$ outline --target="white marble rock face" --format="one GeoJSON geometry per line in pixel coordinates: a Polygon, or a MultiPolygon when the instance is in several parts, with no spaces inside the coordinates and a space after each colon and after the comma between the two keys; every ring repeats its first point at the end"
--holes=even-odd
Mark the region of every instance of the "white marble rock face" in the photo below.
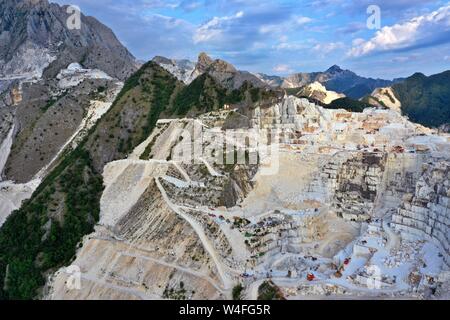
{"type": "MultiPolygon", "coordinates": [[[[101,202],[101,219],[94,233],[86,237],[74,263],[82,269],[82,290],[68,292],[64,286],[67,276],[64,267],[54,275],[49,283],[48,298],[96,299],[100,297],[135,299],[173,298],[182,291],[178,283],[183,282],[188,298],[199,299],[208,298],[221,299],[229,297],[234,283],[245,280],[245,298],[254,299],[258,287],[267,276],[271,276],[284,293],[296,299],[307,295],[341,295],[375,298],[383,296],[421,298],[430,284],[424,279],[436,279],[440,289],[445,287],[444,276],[449,264],[449,177],[450,143],[448,136],[436,134],[410,122],[394,111],[369,109],[361,113],[325,109],[302,99],[287,97],[272,106],[253,109],[250,124],[253,129],[283,129],[279,144],[278,171],[271,175],[262,175],[263,162],[256,168],[244,165],[227,172],[227,167],[215,163],[212,156],[203,156],[201,164],[179,163],[170,160],[181,141],[179,128],[188,128],[193,136],[195,125],[207,120],[206,130],[218,132],[228,111],[213,112],[194,119],[164,119],[159,121],[156,131],[124,160],[109,163],[104,170],[105,189],[101,202]],[[153,146],[148,160],[140,158],[149,144],[153,146]],[[321,282],[317,283],[304,280],[311,271],[321,282]],[[378,270],[381,277],[373,281],[373,270],[378,270]],[[411,281],[417,275],[423,280],[415,285],[411,281]],[[426,141],[428,149],[417,147],[426,141]],[[370,287],[373,283],[380,288],[374,291],[370,287]]],[[[203,141],[209,147],[216,142],[203,141]]]]}

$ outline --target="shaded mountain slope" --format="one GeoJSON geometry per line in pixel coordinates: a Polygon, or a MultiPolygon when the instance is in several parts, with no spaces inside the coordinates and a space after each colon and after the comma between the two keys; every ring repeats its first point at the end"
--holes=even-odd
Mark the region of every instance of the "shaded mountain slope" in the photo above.
{"type": "Polygon", "coordinates": [[[409,116],[412,121],[431,127],[438,127],[444,124],[450,123],[450,70],[445,72],[427,77],[423,74],[417,73],[402,82],[392,86],[394,93],[401,103],[401,107],[402,111],[405,115],[409,116]]]}

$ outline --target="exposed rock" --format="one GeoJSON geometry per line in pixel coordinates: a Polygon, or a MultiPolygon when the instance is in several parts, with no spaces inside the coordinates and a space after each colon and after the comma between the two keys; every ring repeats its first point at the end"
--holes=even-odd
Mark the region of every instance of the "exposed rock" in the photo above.
{"type": "Polygon", "coordinates": [[[48,77],[53,77],[63,68],[75,61],[87,68],[99,69],[116,78],[123,80],[136,70],[137,65],[134,58],[120,43],[110,29],[106,27],[92,17],[81,16],[81,30],[70,30],[66,23],[70,16],[66,11],[67,6],[62,7],[56,4],[50,4],[46,1],[26,1],[4,0],[0,5],[1,18],[0,23],[0,78],[23,78],[28,79],[39,78],[44,74],[48,77]]]}
{"type": "Polygon", "coordinates": [[[246,82],[250,83],[256,87],[263,87],[267,85],[254,75],[250,73],[245,71],[241,71],[237,70],[234,66],[227,62],[223,60],[218,59],[214,60],[209,57],[206,53],[200,53],[198,59],[196,66],[194,70],[191,75],[191,78],[194,78],[199,75],[206,73],[213,77],[218,83],[226,88],[233,89],[238,89],[246,82]]]}
{"type": "Polygon", "coordinates": [[[374,90],[368,99],[367,102],[381,108],[388,108],[397,112],[401,113],[401,103],[396,97],[391,87],[388,87],[384,88],[378,88],[374,90]]]}
{"type": "Polygon", "coordinates": [[[196,64],[188,60],[177,60],[165,58],[165,57],[158,56],[153,58],[152,62],[153,61],[161,66],[175,76],[179,80],[185,83],[185,84],[189,84],[197,78],[201,74],[196,68],[196,64]]]}
{"type": "MultiPolygon", "coordinates": [[[[81,267],[83,288],[78,291],[65,289],[66,274],[62,268],[51,282],[49,298],[79,298],[120,297],[137,299],[185,297],[192,288],[197,287],[191,298],[228,298],[231,293],[231,284],[240,280],[239,274],[248,274],[248,297],[253,298],[260,280],[273,276],[299,281],[321,278],[321,288],[299,287],[294,295],[351,293],[360,296],[381,297],[384,293],[366,293],[373,277],[370,266],[377,265],[382,275],[373,282],[392,296],[413,297],[426,289],[426,283],[406,284],[409,272],[424,278],[438,275],[446,268],[442,261],[448,260],[448,163],[426,164],[438,158],[448,158],[448,142],[440,136],[421,136],[422,128],[410,122],[395,111],[370,109],[357,113],[323,108],[306,100],[289,96],[270,106],[258,106],[248,111],[248,130],[281,130],[280,135],[270,139],[272,144],[280,143],[278,158],[261,156],[256,165],[216,163],[217,158],[226,158],[215,148],[224,147],[222,139],[203,139],[200,132],[218,133],[237,114],[237,122],[244,116],[233,110],[214,111],[194,119],[164,119],[159,121],[154,132],[125,159],[107,164],[104,174],[105,189],[101,201],[101,218],[95,232],[86,238],[74,264],[81,267]],[[186,162],[176,156],[190,150],[188,137],[201,142],[202,147],[217,150],[186,162]],[[347,289],[337,288],[331,281],[337,273],[347,289]],[[263,174],[263,169],[274,162],[278,166],[273,174],[263,174]],[[420,260],[430,263],[431,267],[415,269],[420,260]],[[427,140],[428,150],[415,148],[427,140]],[[148,160],[138,160],[150,148],[148,160]],[[178,282],[182,281],[188,290],[183,291],[178,282]]],[[[242,149],[238,141],[232,140],[235,153],[242,149]]],[[[228,134],[239,132],[240,124],[237,129],[228,129],[228,134]]],[[[280,284],[280,290],[294,290],[280,284]]]]}
{"type": "Polygon", "coordinates": [[[325,104],[329,104],[333,101],[337,99],[345,97],[345,95],[337,93],[333,91],[328,91],[322,84],[318,82],[313,83],[305,86],[301,88],[296,94],[296,96],[307,97],[321,102],[325,104]]]}
{"type": "Polygon", "coordinates": [[[259,78],[262,81],[271,87],[279,87],[281,86],[283,82],[283,78],[278,76],[272,76],[260,73],[256,73],[255,76],[259,78]]]}

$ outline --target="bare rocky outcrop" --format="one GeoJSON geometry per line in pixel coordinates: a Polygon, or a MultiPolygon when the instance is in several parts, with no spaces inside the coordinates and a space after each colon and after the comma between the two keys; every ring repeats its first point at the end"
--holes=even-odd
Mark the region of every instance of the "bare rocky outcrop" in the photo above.
{"type": "Polygon", "coordinates": [[[367,97],[367,102],[375,106],[382,108],[388,108],[397,112],[401,113],[401,106],[402,108],[401,102],[397,99],[393,90],[390,86],[385,88],[378,88],[373,91],[371,95],[367,97]]]}
{"type": "Polygon", "coordinates": [[[92,105],[92,100],[102,100],[112,102],[113,97],[107,97],[117,91],[118,86],[113,79],[95,79],[85,81],[79,85],[70,88],[60,89],[55,82],[37,85],[32,84],[23,86],[24,100],[15,107],[16,121],[16,126],[13,146],[5,168],[5,175],[7,179],[22,183],[30,181],[39,171],[51,162],[61,149],[71,138],[81,126],[92,105]]]}
{"type": "Polygon", "coordinates": [[[56,4],[51,4],[47,1],[28,1],[4,0],[0,5],[0,10],[2,17],[0,21],[0,72],[0,78],[39,78],[43,75],[50,78],[55,76],[61,69],[66,67],[73,62],[79,62],[87,68],[100,69],[113,77],[123,80],[138,68],[134,58],[128,51],[117,39],[111,30],[92,17],[81,16],[81,29],[70,30],[67,25],[70,14],[66,12],[67,6],[62,7],[56,4]]]}
{"type": "Polygon", "coordinates": [[[203,74],[208,74],[211,76],[222,86],[229,89],[239,89],[246,81],[256,87],[266,87],[266,84],[254,75],[246,71],[237,70],[233,65],[223,60],[219,59],[214,60],[205,53],[203,52],[199,54],[196,64],[192,63],[187,60],[173,60],[162,57],[156,57],[152,60],[157,63],[170,72],[181,81],[189,84],[199,76],[203,74]]]}
{"type": "Polygon", "coordinates": [[[427,163],[423,165],[421,175],[414,185],[415,187],[413,192],[406,195],[403,199],[401,206],[393,216],[392,223],[395,229],[403,234],[407,237],[416,237],[430,239],[437,242],[443,248],[446,263],[450,266],[450,222],[448,214],[450,207],[450,164],[445,161],[441,161],[434,163],[427,163]]]}
{"type": "Polygon", "coordinates": [[[330,104],[333,101],[345,97],[345,95],[337,93],[333,91],[327,90],[322,84],[318,82],[314,82],[303,87],[296,93],[296,96],[307,97],[326,104],[330,104]]]}

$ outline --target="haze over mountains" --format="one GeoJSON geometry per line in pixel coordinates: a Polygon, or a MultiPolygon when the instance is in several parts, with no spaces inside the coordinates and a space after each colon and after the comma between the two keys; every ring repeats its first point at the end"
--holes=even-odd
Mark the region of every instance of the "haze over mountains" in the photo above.
{"type": "Polygon", "coordinates": [[[140,65],[109,29],[94,18],[82,16],[81,30],[68,30],[66,8],[40,0],[7,0],[0,2],[0,222],[0,299],[277,299],[289,295],[294,298],[339,296],[374,298],[449,298],[450,230],[450,136],[445,132],[450,122],[450,71],[428,77],[421,74],[394,81],[365,78],[334,65],[324,72],[299,73],[283,78],[245,72],[225,61],[200,53],[197,62],[159,57],[140,65]],[[70,264],[79,267],[82,287],[74,291],[67,287],[70,264]],[[178,160],[180,155],[189,155],[191,142],[199,142],[204,153],[193,162],[178,160]],[[271,146],[278,146],[280,153],[255,152],[254,138],[271,146]],[[368,267],[376,266],[381,274],[375,291],[369,290],[373,275],[368,267]],[[229,137],[250,133],[243,142],[229,137]],[[231,149],[222,150],[226,143],[231,143],[231,149]]]}
{"type": "MultiPolygon", "coordinates": [[[[350,70],[342,70],[338,65],[334,65],[324,72],[302,73],[298,73],[290,75],[284,78],[278,77],[278,80],[273,84],[278,84],[283,88],[298,88],[317,81],[325,86],[329,90],[342,93],[349,97],[356,99],[359,99],[372,92],[375,88],[388,86],[399,80],[390,81],[386,80],[360,77],[350,70]]],[[[260,76],[264,79],[268,79],[269,83],[274,81],[274,76],[260,76]]]]}

